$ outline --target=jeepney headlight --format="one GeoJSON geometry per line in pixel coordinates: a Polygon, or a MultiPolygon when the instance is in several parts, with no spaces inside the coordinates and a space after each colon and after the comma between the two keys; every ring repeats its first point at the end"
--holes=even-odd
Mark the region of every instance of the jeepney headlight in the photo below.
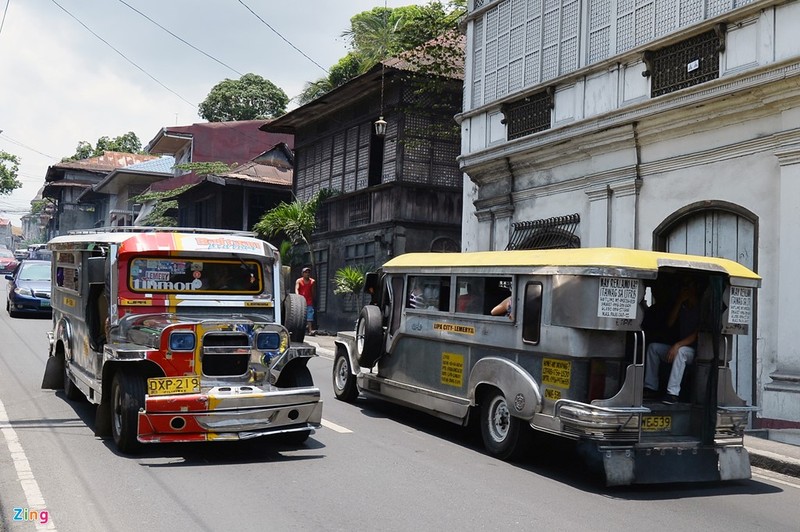
{"type": "Polygon", "coordinates": [[[257,335],[256,342],[256,346],[258,351],[278,350],[281,346],[281,335],[276,332],[262,332],[257,335]]]}
{"type": "Polygon", "coordinates": [[[180,331],[176,331],[171,334],[169,340],[169,349],[172,351],[194,351],[196,344],[196,338],[194,332],[180,331]]]}

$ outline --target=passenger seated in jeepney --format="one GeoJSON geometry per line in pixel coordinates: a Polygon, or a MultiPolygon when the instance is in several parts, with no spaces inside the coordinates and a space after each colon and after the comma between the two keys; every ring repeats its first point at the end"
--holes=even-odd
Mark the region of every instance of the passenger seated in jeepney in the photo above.
{"type": "Polygon", "coordinates": [[[641,304],[644,308],[644,315],[641,326],[642,330],[645,334],[645,341],[647,344],[654,343],[664,343],[672,345],[678,338],[675,324],[668,326],[669,315],[674,302],[669,289],[665,281],[660,279],[649,287],[650,293],[650,303],[648,307],[644,299],[641,304]]]}
{"type": "Polygon", "coordinates": [[[646,399],[654,399],[658,396],[660,362],[668,362],[671,366],[666,394],[663,399],[664,404],[676,404],[679,400],[682,380],[686,366],[692,363],[695,356],[700,318],[700,292],[697,279],[689,275],[681,279],[679,293],[670,306],[666,321],[665,336],[662,341],[649,343],[646,351],[644,393],[646,399]],[[673,326],[678,334],[672,338],[667,337],[673,326]]]}

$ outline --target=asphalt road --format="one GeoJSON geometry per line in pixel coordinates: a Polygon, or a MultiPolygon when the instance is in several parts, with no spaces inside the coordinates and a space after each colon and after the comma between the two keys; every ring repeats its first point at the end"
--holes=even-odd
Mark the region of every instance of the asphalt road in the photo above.
{"type": "Polygon", "coordinates": [[[324,426],[300,448],[284,447],[264,439],[238,443],[147,446],[143,454],[132,458],[118,454],[111,442],[95,438],[92,429],[94,410],[88,403],[71,403],[59,392],[39,389],[47,353],[48,319],[13,319],[0,310],[0,524],[0,530],[122,531],[323,530],[634,530],[663,531],[692,530],[744,530],[797,531],[800,520],[800,481],[758,474],[753,480],[723,484],[677,485],[607,489],[588,477],[572,447],[557,440],[542,440],[532,456],[519,463],[506,463],[484,456],[477,433],[393,406],[360,398],[354,406],[334,400],[330,383],[331,359],[321,356],[309,365],[324,398],[324,426]],[[14,520],[15,514],[38,502],[48,511],[48,524],[14,520]]]}

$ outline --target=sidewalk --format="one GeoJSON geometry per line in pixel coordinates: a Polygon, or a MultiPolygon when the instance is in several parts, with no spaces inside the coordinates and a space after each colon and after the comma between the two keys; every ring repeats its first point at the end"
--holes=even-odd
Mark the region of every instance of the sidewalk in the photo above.
{"type": "MultiPolygon", "coordinates": [[[[774,431],[754,431],[746,433],[744,437],[744,444],[749,453],[752,466],[800,478],[800,430],[774,431]]],[[[306,342],[316,347],[320,355],[329,358],[334,358],[334,335],[321,335],[319,336],[306,336],[306,342]]]]}

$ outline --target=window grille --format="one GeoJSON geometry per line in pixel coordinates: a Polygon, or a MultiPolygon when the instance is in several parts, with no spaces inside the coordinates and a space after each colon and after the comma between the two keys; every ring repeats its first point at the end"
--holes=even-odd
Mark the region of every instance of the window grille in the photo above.
{"type": "Polygon", "coordinates": [[[475,19],[472,35],[472,78],[464,81],[471,89],[471,98],[465,103],[472,108],[491,103],[509,94],[544,83],[550,80],[641,46],[667,35],[753,3],[754,0],[506,0],[489,5],[488,0],[481,3],[487,8],[475,19]]]}
{"type": "Polygon", "coordinates": [[[319,205],[318,209],[315,215],[315,232],[325,232],[329,230],[330,211],[330,207],[328,203],[324,203],[319,205]]]}
{"type": "Polygon", "coordinates": [[[548,90],[508,104],[503,107],[504,122],[507,126],[507,139],[511,140],[551,128],[551,111],[553,107],[552,90],[548,90]]]}
{"type": "Polygon", "coordinates": [[[653,52],[646,52],[644,59],[648,68],[647,72],[652,76],[651,85],[651,97],[656,97],[719,78],[719,53],[724,47],[721,30],[722,26],[718,26],[718,30],[706,32],[686,40],[653,52]]]}
{"type": "Polygon", "coordinates": [[[575,235],[581,217],[578,213],[570,215],[537,220],[512,223],[513,231],[506,250],[518,250],[576,248],[580,248],[580,238],[575,235]]]}
{"type": "Polygon", "coordinates": [[[350,199],[348,203],[349,219],[350,226],[369,224],[371,218],[370,213],[370,193],[364,193],[350,199]]]}

